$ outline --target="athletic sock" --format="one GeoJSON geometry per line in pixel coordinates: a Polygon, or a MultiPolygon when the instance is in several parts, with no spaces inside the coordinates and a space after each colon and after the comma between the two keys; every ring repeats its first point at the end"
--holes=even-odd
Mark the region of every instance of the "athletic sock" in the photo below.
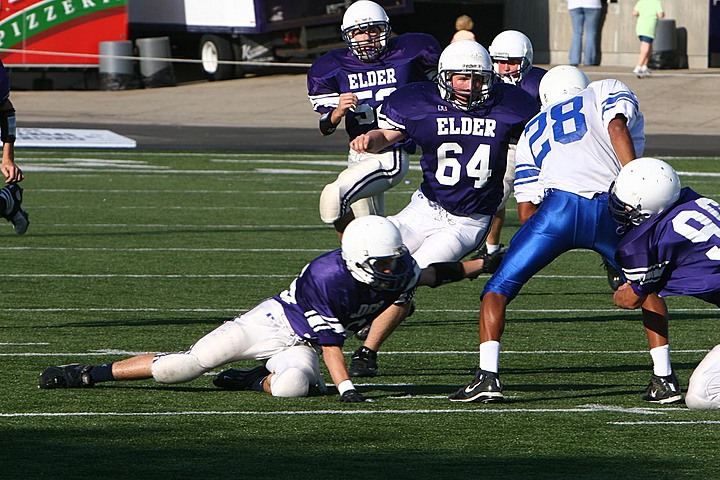
{"type": "Polygon", "coordinates": [[[114,381],[115,379],[112,373],[112,363],[110,363],[97,366],[93,366],[89,373],[92,380],[96,383],[101,382],[114,381]]]}
{"type": "Polygon", "coordinates": [[[657,376],[663,377],[668,376],[672,373],[672,368],[670,358],[670,350],[669,345],[665,345],[653,348],[649,351],[653,360],[653,373],[657,376]]]}
{"type": "Polygon", "coordinates": [[[480,344],[479,350],[480,358],[479,367],[483,370],[498,373],[499,356],[501,347],[500,343],[496,341],[488,341],[480,344]]]}
{"type": "Polygon", "coordinates": [[[498,243],[497,245],[486,243],[486,249],[488,254],[491,254],[499,250],[500,249],[500,245],[498,243]]]}

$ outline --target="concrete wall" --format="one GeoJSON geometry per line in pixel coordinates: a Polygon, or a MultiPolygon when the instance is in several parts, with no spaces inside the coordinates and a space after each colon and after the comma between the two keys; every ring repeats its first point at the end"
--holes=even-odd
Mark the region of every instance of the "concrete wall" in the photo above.
{"type": "MultiPolygon", "coordinates": [[[[505,29],[516,29],[524,32],[533,42],[535,53],[535,63],[564,64],[568,62],[568,53],[572,31],[566,0],[505,0],[505,29]]],[[[709,0],[662,0],[667,19],[675,20],[680,55],[687,53],[686,65],[690,68],[708,68],[709,20],[709,0]]],[[[633,67],[636,63],[639,50],[639,41],[635,33],[635,19],[631,12],[637,0],[618,0],[617,3],[608,3],[605,19],[601,33],[601,65],[626,66],[633,67]]]]}

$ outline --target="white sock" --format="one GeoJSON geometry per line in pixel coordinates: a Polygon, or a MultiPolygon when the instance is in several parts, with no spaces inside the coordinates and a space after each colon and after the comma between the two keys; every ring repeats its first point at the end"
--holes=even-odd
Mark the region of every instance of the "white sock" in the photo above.
{"type": "Polygon", "coordinates": [[[669,345],[665,345],[653,348],[649,351],[653,360],[653,373],[658,376],[667,376],[671,374],[672,370],[670,358],[670,350],[669,345]]]}
{"type": "Polygon", "coordinates": [[[500,343],[496,341],[488,341],[480,344],[479,350],[480,356],[479,367],[483,370],[489,371],[494,373],[498,373],[499,356],[501,347],[500,343]]]}
{"type": "Polygon", "coordinates": [[[487,243],[486,244],[486,249],[488,254],[491,254],[499,250],[500,246],[487,243]]]}

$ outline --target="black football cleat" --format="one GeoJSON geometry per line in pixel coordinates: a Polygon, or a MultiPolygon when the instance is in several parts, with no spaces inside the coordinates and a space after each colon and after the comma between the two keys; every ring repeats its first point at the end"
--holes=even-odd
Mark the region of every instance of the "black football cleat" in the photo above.
{"type": "Polygon", "coordinates": [[[653,375],[644,395],[643,395],[642,399],[649,402],[664,404],[674,403],[680,401],[682,396],[678,380],[673,372],[667,376],[661,376],[653,375]]]}
{"type": "Polygon", "coordinates": [[[608,284],[613,291],[617,291],[619,287],[625,283],[625,281],[623,277],[607,260],[603,258],[603,265],[606,271],[608,284]]]}
{"type": "Polygon", "coordinates": [[[213,383],[216,387],[227,390],[239,391],[246,390],[253,390],[262,391],[262,381],[271,373],[263,364],[252,369],[248,370],[230,369],[223,371],[216,376],[213,383]]]}
{"type": "Polygon", "coordinates": [[[55,366],[49,367],[41,373],[39,381],[39,388],[44,389],[71,388],[88,388],[94,386],[94,382],[91,377],[89,372],[93,367],[88,365],[74,364],[55,366]]]}
{"type": "Polygon", "coordinates": [[[351,358],[351,362],[348,371],[351,377],[373,377],[377,375],[378,366],[377,361],[377,352],[374,351],[364,346],[355,351],[351,358]]]}
{"type": "Polygon", "coordinates": [[[499,374],[483,370],[478,368],[476,372],[475,377],[471,383],[452,394],[448,397],[451,401],[462,402],[493,403],[498,402],[502,402],[504,398],[502,392],[503,386],[500,381],[499,374]]]}
{"type": "Polygon", "coordinates": [[[29,226],[29,216],[26,211],[22,209],[22,200],[23,190],[18,184],[11,184],[3,187],[4,192],[3,194],[6,198],[8,203],[12,204],[12,207],[7,214],[3,214],[2,217],[5,218],[12,223],[15,233],[21,235],[25,233],[29,226]]]}

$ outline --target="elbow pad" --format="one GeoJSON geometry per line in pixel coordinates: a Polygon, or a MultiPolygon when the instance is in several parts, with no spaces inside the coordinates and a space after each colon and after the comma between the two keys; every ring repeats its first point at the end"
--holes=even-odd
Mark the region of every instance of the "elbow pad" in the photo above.
{"type": "Polygon", "coordinates": [[[435,271],[435,280],[433,284],[428,286],[434,288],[449,283],[456,282],[464,279],[465,275],[463,266],[461,262],[442,262],[438,263],[429,264],[429,267],[433,267],[435,271]]]}
{"type": "Polygon", "coordinates": [[[332,123],[331,118],[332,112],[329,112],[323,115],[322,115],[319,121],[319,126],[320,132],[324,135],[329,135],[333,133],[338,126],[332,123]]]}
{"type": "Polygon", "coordinates": [[[16,139],[16,118],[14,109],[10,109],[8,110],[0,111],[0,140],[4,143],[14,143],[16,139]]]}

